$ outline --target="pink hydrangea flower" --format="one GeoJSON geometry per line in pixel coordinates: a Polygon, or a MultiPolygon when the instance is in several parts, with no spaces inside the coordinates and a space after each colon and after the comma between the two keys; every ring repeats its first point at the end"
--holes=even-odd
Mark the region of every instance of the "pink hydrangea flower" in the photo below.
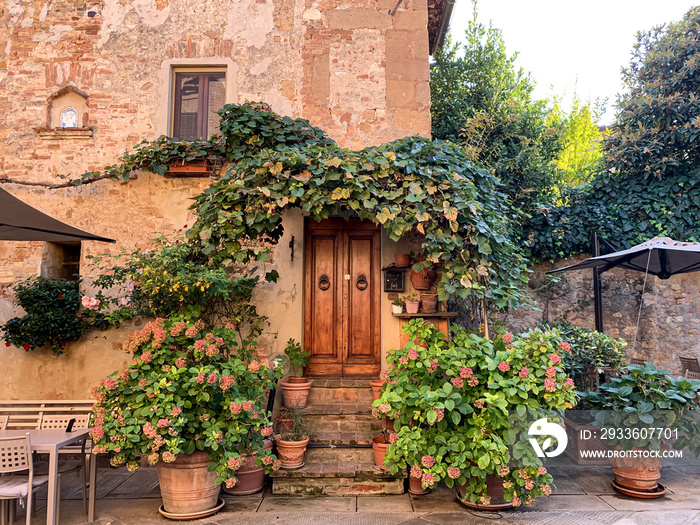
{"type": "Polygon", "coordinates": [[[279,470],[281,467],[281,460],[278,459],[274,461],[272,466],[273,470],[279,470]]]}
{"type": "Polygon", "coordinates": [[[524,486],[526,490],[531,490],[534,488],[535,484],[533,480],[527,480],[524,486]]]}
{"type": "Polygon", "coordinates": [[[413,465],[410,470],[410,476],[416,478],[421,478],[423,474],[423,472],[420,466],[418,465],[413,465]]]}
{"type": "Polygon", "coordinates": [[[511,349],[515,348],[515,345],[511,343],[512,344],[507,344],[505,348],[507,349],[511,349]]]}
{"type": "Polygon", "coordinates": [[[432,373],[433,373],[437,370],[438,364],[436,360],[432,360],[427,368],[428,371],[432,373]]]}
{"type": "Polygon", "coordinates": [[[97,441],[101,440],[104,436],[105,432],[103,428],[101,426],[97,425],[95,426],[94,426],[91,432],[93,440],[97,441]]]}
{"type": "Polygon", "coordinates": [[[435,409],[435,410],[437,414],[437,420],[435,421],[439,422],[443,420],[444,418],[444,409],[442,408],[438,409],[435,409]]]}
{"type": "Polygon", "coordinates": [[[228,468],[232,470],[238,470],[241,466],[242,461],[238,458],[229,458],[227,464],[228,468]]]}
{"type": "Polygon", "coordinates": [[[390,407],[387,404],[383,403],[381,404],[380,404],[378,408],[381,413],[386,414],[390,411],[390,407]]]}
{"type": "Polygon", "coordinates": [[[269,436],[272,434],[273,430],[272,426],[270,426],[263,428],[261,431],[261,435],[265,437],[269,436]]]}
{"type": "Polygon", "coordinates": [[[503,342],[508,343],[510,343],[512,340],[512,334],[510,333],[504,333],[502,337],[503,342]]]}
{"type": "Polygon", "coordinates": [[[242,403],[242,407],[244,411],[253,411],[254,409],[254,403],[249,401],[247,402],[242,403]]]}
{"type": "Polygon", "coordinates": [[[477,408],[482,409],[484,408],[485,404],[485,403],[483,399],[478,399],[474,401],[474,404],[477,408]]]}
{"type": "Polygon", "coordinates": [[[208,357],[213,357],[219,354],[219,351],[217,347],[213,345],[209,345],[206,349],[205,354],[208,357]]]}
{"type": "Polygon", "coordinates": [[[421,460],[422,465],[426,468],[431,468],[435,463],[435,458],[429,455],[424,455],[421,460]]]}
{"type": "Polygon", "coordinates": [[[552,366],[551,366],[546,369],[545,374],[546,377],[551,378],[555,377],[556,373],[556,369],[552,366]]]}
{"type": "Polygon", "coordinates": [[[528,377],[530,373],[527,367],[522,367],[518,375],[520,378],[524,378],[523,379],[528,377]]]}
{"type": "Polygon", "coordinates": [[[181,321],[176,324],[170,328],[170,334],[175,337],[179,336],[185,329],[186,326],[184,322],[181,321]]]}
{"type": "Polygon", "coordinates": [[[562,362],[561,358],[558,354],[554,353],[552,353],[549,358],[551,362],[555,365],[557,365],[561,363],[562,362]]]}
{"type": "Polygon", "coordinates": [[[544,467],[540,467],[538,470],[538,474],[541,475],[545,475],[547,473],[547,469],[544,467]]]}
{"type": "Polygon", "coordinates": [[[219,380],[219,385],[223,392],[231,388],[235,384],[235,380],[233,376],[227,375],[225,376],[221,376],[219,380]]]}
{"type": "Polygon", "coordinates": [[[231,403],[229,406],[229,410],[234,414],[240,414],[242,410],[242,405],[238,403],[231,403]]]}
{"type": "Polygon", "coordinates": [[[207,382],[208,384],[212,384],[216,383],[218,378],[216,373],[211,373],[207,378],[207,382]]]}
{"type": "Polygon", "coordinates": [[[451,467],[447,469],[448,478],[449,477],[452,479],[456,479],[460,477],[461,473],[460,469],[456,467],[451,467]]]}
{"type": "Polygon", "coordinates": [[[462,367],[459,374],[460,378],[467,378],[472,376],[473,374],[473,370],[469,367],[462,367]]]}
{"type": "Polygon", "coordinates": [[[197,329],[195,326],[191,326],[186,329],[185,334],[188,338],[192,338],[196,336],[197,334],[197,329]]]}
{"type": "Polygon", "coordinates": [[[225,480],[225,484],[226,488],[233,488],[236,484],[236,479],[234,478],[229,478],[225,480]]]}
{"type": "Polygon", "coordinates": [[[479,383],[479,379],[476,377],[472,377],[472,378],[467,381],[469,382],[467,382],[469,386],[474,387],[478,385],[479,383]]]}
{"type": "Polygon", "coordinates": [[[400,364],[404,365],[408,364],[408,357],[404,356],[403,356],[399,358],[399,360],[400,364]]]}
{"type": "Polygon", "coordinates": [[[565,352],[569,353],[571,349],[571,347],[569,343],[565,341],[559,344],[560,349],[565,352]]]}
{"type": "Polygon", "coordinates": [[[126,370],[121,370],[123,371],[119,371],[117,375],[117,378],[122,381],[126,380],[129,376],[129,372],[126,370]]]}
{"type": "Polygon", "coordinates": [[[388,437],[390,443],[395,443],[398,439],[398,435],[394,432],[389,435],[389,439],[388,437]]]}
{"type": "Polygon", "coordinates": [[[157,423],[157,427],[162,429],[168,427],[170,423],[168,419],[164,418],[160,418],[157,423]]]}
{"type": "Polygon", "coordinates": [[[146,422],[143,426],[142,429],[145,436],[150,439],[154,439],[156,437],[157,433],[157,432],[150,422],[146,422]]]}
{"type": "Polygon", "coordinates": [[[212,342],[215,340],[215,335],[212,333],[210,332],[206,334],[204,338],[206,341],[211,343],[212,342]]]}
{"type": "Polygon", "coordinates": [[[417,351],[414,349],[410,349],[408,352],[408,358],[412,360],[416,360],[418,356],[417,351]]]}
{"type": "Polygon", "coordinates": [[[146,378],[139,380],[138,385],[139,386],[143,388],[144,387],[148,384],[148,382],[146,378]]]}
{"type": "Polygon", "coordinates": [[[171,410],[171,414],[174,418],[175,417],[179,416],[182,412],[182,408],[180,407],[173,407],[171,410]]]}
{"type": "Polygon", "coordinates": [[[462,388],[464,385],[464,380],[460,377],[456,377],[451,380],[452,385],[457,388],[462,388]]]}
{"type": "Polygon", "coordinates": [[[250,362],[248,366],[248,370],[252,373],[256,373],[260,368],[260,363],[256,360],[254,360],[250,362]]]}
{"type": "Polygon", "coordinates": [[[202,339],[198,339],[194,344],[194,350],[199,352],[203,351],[206,345],[206,342],[202,339]]]}
{"type": "Polygon", "coordinates": [[[118,382],[117,379],[113,378],[108,378],[110,379],[106,379],[104,383],[104,387],[108,390],[112,390],[118,386],[118,382]]]}
{"type": "Polygon", "coordinates": [[[140,360],[144,363],[149,363],[151,362],[153,358],[152,353],[147,351],[148,352],[143,352],[140,357],[140,360]]]}
{"type": "Polygon", "coordinates": [[[565,387],[570,388],[575,386],[574,380],[570,378],[567,378],[564,382],[565,387]]]}
{"type": "Polygon", "coordinates": [[[187,363],[185,358],[184,357],[180,357],[175,360],[175,366],[179,368],[185,368],[187,363]]]}
{"type": "Polygon", "coordinates": [[[549,392],[554,392],[556,389],[556,381],[552,379],[547,378],[544,382],[545,390],[549,392]]]}
{"type": "Polygon", "coordinates": [[[552,491],[551,486],[547,485],[544,485],[542,488],[544,494],[548,496],[551,495],[552,491]]]}
{"type": "Polygon", "coordinates": [[[421,480],[421,484],[423,488],[430,488],[434,486],[435,482],[435,478],[430,473],[426,472],[422,476],[421,480]]]}
{"type": "Polygon", "coordinates": [[[196,376],[196,382],[199,384],[203,384],[205,381],[205,374],[202,372],[196,376]]]}
{"type": "Polygon", "coordinates": [[[503,361],[499,363],[498,368],[501,372],[506,372],[510,370],[510,365],[508,362],[504,361],[503,361]]]}

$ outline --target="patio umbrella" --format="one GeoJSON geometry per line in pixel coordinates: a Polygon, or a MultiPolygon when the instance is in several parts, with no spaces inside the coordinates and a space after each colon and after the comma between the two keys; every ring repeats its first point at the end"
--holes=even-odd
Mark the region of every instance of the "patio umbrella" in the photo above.
{"type": "Polygon", "coordinates": [[[96,235],[69,225],[50,216],[25,203],[0,187],[0,240],[21,241],[35,241],[58,242],[94,240],[113,243],[117,241],[112,239],[96,235]]]}
{"type": "Polygon", "coordinates": [[[634,270],[654,275],[662,279],[668,279],[671,275],[694,272],[700,270],[700,243],[693,243],[676,241],[667,237],[656,237],[650,240],[625,250],[590,258],[576,264],[547,272],[552,273],[573,270],[599,268],[600,273],[616,267],[634,270]]]}

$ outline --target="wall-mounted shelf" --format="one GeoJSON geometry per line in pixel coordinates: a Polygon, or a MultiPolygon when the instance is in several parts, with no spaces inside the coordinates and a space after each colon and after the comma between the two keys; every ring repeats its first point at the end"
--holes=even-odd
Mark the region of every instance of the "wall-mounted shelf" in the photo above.
{"type": "Polygon", "coordinates": [[[432,313],[420,313],[412,314],[406,313],[396,314],[392,313],[392,316],[399,318],[407,319],[418,318],[448,318],[455,317],[459,314],[455,312],[436,312],[432,313]]]}

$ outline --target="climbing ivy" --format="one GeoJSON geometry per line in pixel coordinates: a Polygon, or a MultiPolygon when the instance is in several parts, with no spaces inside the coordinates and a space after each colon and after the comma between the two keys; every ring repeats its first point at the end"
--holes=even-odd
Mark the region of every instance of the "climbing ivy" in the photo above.
{"type": "Polygon", "coordinates": [[[229,105],[221,111],[229,158],[236,154],[239,161],[231,165],[221,179],[198,196],[193,206],[199,218],[189,233],[190,238],[201,243],[205,252],[225,263],[266,259],[271,247],[282,235],[282,213],[291,208],[300,208],[316,221],[334,215],[355,216],[383,225],[390,238],[397,240],[414,229],[425,236],[422,248],[427,260],[423,265],[440,262],[444,270],[438,288],[442,300],[451,295],[487,297],[500,307],[520,302],[523,285],[527,281],[526,262],[509,236],[512,230],[511,212],[499,181],[488,172],[472,164],[460,147],[447,142],[411,137],[357,151],[343,149],[305,121],[283,118],[269,111],[261,111],[250,120],[249,107],[229,105]]]}

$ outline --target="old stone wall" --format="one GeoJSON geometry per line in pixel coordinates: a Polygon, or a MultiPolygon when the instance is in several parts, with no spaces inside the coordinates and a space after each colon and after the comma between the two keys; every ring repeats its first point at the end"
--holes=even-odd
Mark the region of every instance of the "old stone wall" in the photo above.
{"type": "MultiPolygon", "coordinates": [[[[643,273],[619,269],[613,269],[602,274],[602,297],[605,333],[616,338],[622,337],[628,343],[627,352],[629,357],[643,358],[662,368],[676,373],[680,372],[679,355],[690,355],[700,358],[700,273],[678,275],[665,280],[649,275],[645,286],[643,273]],[[644,292],[638,334],[637,325],[643,288],[644,292]]],[[[548,283],[545,273],[549,270],[573,264],[586,257],[570,259],[536,265],[531,276],[530,290],[537,303],[537,309],[521,308],[506,317],[505,322],[512,330],[519,331],[535,326],[540,319],[556,320],[566,318],[573,324],[588,328],[594,328],[592,270],[580,270],[555,274],[562,278],[555,284],[548,283]]]]}
{"type": "MultiPolygon", "coordinates": [[[[397,4],[393,0],[33,0],[6,0],[0,8],[0,177],[47,183],[61,182],[59,175],[75,175],[107,166],[140,141],[169,133],[171,76],[174,66],[226,67],[226,102],[265,101],[279,114],[306,118],[346,147],[358,148],[416,134],[430,135],[427,0],[404,0],[393,17],[387,12],[397,4]],[[56,132],[55,101],[63,95],[85,109],[75,132],[56,132]]],[[[142,172],[131,182],[102,181],[82,187],[55,190],[17,185],[2,186],[22,200],[70,224],[118,240],[117,245],[83,242],[81,269],[89,279],[91,273],[85,256],[146,245],[152,236],[177,233],[193,223],[188,200],[212,182],[206,178],[165,178],[142,172]]],[[[70,346],[65,356],[57,358],[0,346],[0,362],[6,365],[0,398],[85,398],[95,380],[118,367],[124,356],[111,345],[125,334],[97,336],[70,346]],[[26,382],[30,370],[38,373],[26,382]]],[[[43,242],[0,242],[0,323],[18,314],[9,289],[15,279],[40,272],[43,242]]]]}

